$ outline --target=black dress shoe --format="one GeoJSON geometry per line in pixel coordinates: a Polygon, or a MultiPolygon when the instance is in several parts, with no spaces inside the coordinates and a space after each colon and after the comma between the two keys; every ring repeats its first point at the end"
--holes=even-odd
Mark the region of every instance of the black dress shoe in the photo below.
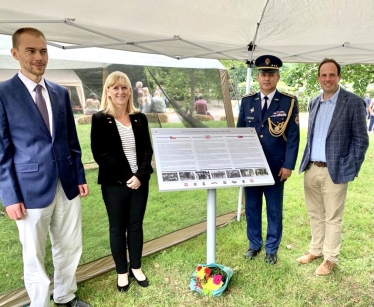
{"type": "Polygon", "coordinates": [[[75,307],[90,307],[90,305],[85,302],[81,300],[76,297],[74,299],[66,303],[56,303],[55,301],[55,305],[58,306],[75,307]]]}
{"type": "Polygon", "coordinates": [[[274,265],[277,261],[277,256],[276,252],[275,254],[272,254],[266,253],[265,260],[264,258],[265,263],[271,264],[274,265]]]}
{"type": "Polygon", "coordinates": [[[244,258],[249,259],[253,259],[260,251],[260,249],[256,250],[252,249],[250,249],[244,254],[244,258]]]}
{"type": "Polygon", "coordinates": [[[129,290],[130,282],[129,280],[128,283],[128,284],[124,286],[119,286],[118,281],[118,274],[117,277],[117,288],[119,292],[123,292],[124,293],[128,291],[129,290]]]}
{"type": "Polygon", "coordinates": [[[149,286],[149,282],[146,276],[145,280],[139,281],[141,280],[139,280],[135,277],[131,268],[130,267],[130,272],[129,274],[131,278],[132,276],[141,287],[147,287],[149,286]]]}

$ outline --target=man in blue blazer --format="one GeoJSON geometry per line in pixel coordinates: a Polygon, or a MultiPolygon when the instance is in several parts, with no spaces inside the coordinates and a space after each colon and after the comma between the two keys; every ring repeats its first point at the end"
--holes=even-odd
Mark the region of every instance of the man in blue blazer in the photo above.
{"type": "Polygon", "coordinates": [[[50,279],[44,268],[45,246],[48,232],[51,240],[54,269],[54,300],[56,305],[63,306],[87,307],[89,305],[76,298],[74,293],[77,289],[75,274],[82,250],[81,211],[80,198],[89,194],[81,158],[81,150],[78,140],[68,92],[65,88],[44,79],[43,75],[48,61],[48,55],[46,41],[43,33],[33,28],[21,28],[12,35],[13,42],[12,55],[20,63],[20,72],[11,79],[0,84],[0,197],[9,217],[16,221],[23,250],[24,282],[31,301],[31,307],[49,307],[49,291],[50,279]]]}
{"type": "Polygon", "coordinates": [[[299,144],[299,131],[298,102],[296,97],[277,91],[276,86],[280,78],[279,69],[282,65],[282,61],[277,56],[265,55],[256,59],[255,64],[258,69],[257,79],[260,87],[260,92],[243,96],[237,123],[237,127],[254,127],[257,133],[275,182],[272,186],[245,187],[247,230],[247,236],[250,244],[248,251],[244,254],[245,258],[253,259],[261,250],[263,243],[261,232],[262,226],[262,199],[265,194],[268,226],[265,247],[266,254],[264,262],[274,265],[277,261],[277,252],[282,238],[282,216],[284,183],[291,175],[296,163],[299,144]]]}
{"type": "Polygon", "coordinates": [[[334,59],[324,59],[318,67],[318,80],[324,93],[312,100],[309,106],[309,117],[307,143],[304,152],[300,168],[300,173],[305,171],[304,180],[304,187],[307,211],[310,217],[310,222],[312,237],[309,251],[296,260],[301,264],[311,263],[315,258],[324,257],[324,261],[316,270],[314,274],[318,276],[329,275],[337,264],[341,243],[341,228],[345,203],[347,192],[348,182],[357,177],[365,156],[368,145],[368,136],[366,130],[366,111],[364,99],[338,86],[341,78],[341,67],[334,59]]]}

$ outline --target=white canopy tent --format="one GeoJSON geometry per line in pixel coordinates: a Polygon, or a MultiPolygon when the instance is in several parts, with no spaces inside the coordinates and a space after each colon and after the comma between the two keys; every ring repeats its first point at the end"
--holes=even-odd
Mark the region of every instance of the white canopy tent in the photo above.
{"type": "MultiPolygon", "coordinates": [[[[63,49],[55,47],[56,44],[52,42],[48,48],[49,60],[47,69],[78,69],[99,67],[104,68],[111,64],[137,65],[142,66],[172,67],[181,68],[217,69],[226,69],[217,59],[212,59],[190,58],[182,61],[162,55],[108,49],[91,47],[82,49],[63,49]]],[[[0,69],[19,69],[19,63],[13,59],[10,53],[12,46],[10,35],[0,35],[0,69]]],[[[66,45],[67,48],[72,45],[66,45]]]]}
{"type": "Polygon", "coordinates": [[[0,33],[10,34],[19,27],[30,26],[37,27],[45,33],[48,40],[62,42],[59,46],[69,49],[95,46],[166,55],[172,58],[182,59],[194,57],[236,59],[252,61],[260,55],[270,53],[280,57],[286,62],[318,62],[325,57],[332,57],[342,64],[359,63],[374,64],[374,1],[370,0],[355,1],[347,0],[332,0],[328,1],[316,0],[303,1],[285,0],[169,0],[106,1],[74,0],[56,1],[46,0],[32,1],[20,0],[9,6],[9,1],[0,0],[0,33]],[[65,43],[75,44],[80,46],[70,46],[65,43]]]}
{"type": "MultiPolygon", "coordinates": [[[[84,88],[82,82],[72,69],[83,69],[99,67],[104,68],[112,64],[116,64],[148,66],[188,68],[211,69],[225,69],[223,65],[217,60],[213,59],[206,59],[192,58],[181,61],[166,56],[117,50],[113,50],[94,47],[76,50],[65,50],[52,46],[48,46],[49,60],[46,72],[45,77],[50,80],[61,85],[75,87],[82,107],[84,106],[85,100],[84,88]]],[[[10,35],[0,35],[0,82],[8,79],[15,75],[19,68],[19,63],[11,56],[10,51],[12,44],[10,35]]]]}

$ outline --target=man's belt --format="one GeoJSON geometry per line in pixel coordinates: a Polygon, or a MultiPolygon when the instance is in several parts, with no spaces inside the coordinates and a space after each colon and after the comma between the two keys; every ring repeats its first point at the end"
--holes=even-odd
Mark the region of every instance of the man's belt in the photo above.
{"type": "Polygon", "coordinates": [[[318,167],[327,167],[327,163],[326,162],[316,161],[310,161],[310,162],[318,167]]]}

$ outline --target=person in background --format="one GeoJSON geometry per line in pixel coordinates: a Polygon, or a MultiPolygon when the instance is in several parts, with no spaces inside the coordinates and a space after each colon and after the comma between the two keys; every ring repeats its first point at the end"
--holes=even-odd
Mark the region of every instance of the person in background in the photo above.
{"type": "Polygon", "coordinates": [[[164,100],[166,107],[169,106],[169,102],[167,97],[163,91],[163,89],[159,88],[161,87],[157,85],[153,97],[155,96],[156,92],[159,92],[161,98],[164,100]]]}
{"type": "Polygon", "coordinates": [[[203,95],[202,94],[198,94],[198,100],[196,101],[194,106],[196,114],[207,115],[208,109],[207,102],[203,99],[203,95]]]}
{"type": "Polygon", "coordinates": [[[152,108],[151,112],[156,113],[165,113],[166,111],[166,105],[165,101],[161,96],[159,91],[155,91],[154,97],[152,99],[152,108]]]}
{"type": "Polygon", "coordinates": [[[80,197],[85,197],[89,192],[81,159],[81,150],[78,139],[68,91],[63,87],[43,78],[48,61],[48,51],[44,34],[36,28],[20,28],[12,35],[13,47],[10,52],[20,65],[20,71],[11,79],[0,84],[0,197],[9,217],[16,222],[22,247],[25,287],[31,301],[31,307],[50,307],[50,277],[46,274],[44,261],[46,242],[48,233],[51,241],[54,272],[54,280],[53,299],[56,306],[89,307],[89,305],[75,296],[77,285],[75,275],[82,251],[82,214],[80,197]]]}
{"type": "Polygon", "coordinates": [[[153,95],[153,98],[155,96],[157,92],[161,95],[159,96],[162,96],[162,92],[159,86],[157,85],[153,95]]]}
{"type": "Polygon", "coordinates": [[[251,127],[255,128],[275,182],[275,185],[245,187],[247,230],[247,235],[249,242],[249,248],[244,255],[245,258],[252,259],[260,252],[263,242],[261,233],[262,229],[262,212],[263,194],[265,197],[268,226],[265,246],[266,254],[264,259],[267,264],[275,264],[277,260],[277,253],[282,237],[283,194],[285,182],[291,175],[296,163],[299,145],[299,126],[298,103],[297,98],[291,95],[280,92],[276,89],[277,84],[280,79],[279,69],[282,65],[282,61],[277,57],[270,55],[264,55],[256,59],[255,64],[258,69],[257,78],[260,88],[260,92],[243,96],[237,123],[237,127],[251,127]]]}
{"type": "Polygon", "coordinates": [[[208,111],[206,115],[210,117],[212,121],[213,120],[214,122],[214,116],[209,112],[208,111]]]}
{"type": "Polygon", "coordinates": [[[199,88],[196,88],[195,91],[195,98],[194,96],[195,103],[198,99],[199,101],[199,96],[200,92],[199,88]]]}
{"type": "Polygon", "coordinates": [[[374,98],[373,98],[370,103],[367,109],[369,114],[369,118],[368,133],[373,133],[374,117],[374,98]]]}
{"type": "Polygon", "coordinates": [[[87,100],[86,101],[84,110],[84,114],[87,115],[91,115],[99,111],[100,105],[100,103],[96,94],[94,93],[90,93],[87,100]]]}
{"type": "Polygon", "coordinates": [[[131,83],[127,75],[116,70],[108,76],[104,85],[101,106],[101,110],[92,116],[91,137],[91,147],[94,159],[99,166],[98,177],[98,183],[101,184],[102,194],[108,215],[111,252],[114,260],[117,274],[117,290],[125,293],[129,288],[129,274],[134,277],[138,284],[143,287],[147,287],[150,283],[142,271],[141,262],[143,243],[143,223],[148,197],[150,176],[153,171],[151,163],[153,153],[148,128],[147,117],[134,108],[131,83]],[[128,248],[130,268],[128,268],[127,250],[128,248]]]}
{"type": "Polygon", "coordinates": [[[143,94],[143,100],[142,109],[142,113],[150,113],[152,105],[152,98],[149,91],[148,87],[144,87],[142,88],[143,94]]]}
{"type": "Polygon", "coordinates": [[[346,90],[339,86],[341,75],[341,67],[335,60],[326,58],[320,64],[318,70],[318,80],[323,91],[320,95],[313,99],[309,105],[309,116],[307,140],[299,172],[305,172],[304,179],[304,187],[306,206],[309,215],[312,238],[308,252],[296,260],[299,264],[307,264],[318,258],[323,257],[323,261],[313,273],[317,276],[325,276],[330,274],[337,264],[341,245],[343,215],[348,186],[348,182],[353,180],[357,177],[364,159],[369,142],[366,130],[366,111],[365,104],[362,98],[346,90]]]}
{"type": "MultiPolygon", "coordinates": [[[[137,101],[137,103],[138,107],[136,109],[138,109],[142,112],[144,100],[143,95],[143,91],[142,91],[138,93],[137,98],[138,96],[137,101]]],[[[135,104],[134,103],[134,108],[135,108],[135,104]]]]}
{"type": "MultiPolygon", "coordinates": [[[[368,109],[370,104],[370,97],[369,93],[366,93],[364,99],[366,106],[367,111],[368,109]]],[[[368,110],[367,118],[368,119],[370,119],[370,115],[368,110]]]]}
{"type": "Polygon", "coordinates": [[[142,89],[143,85],[144,84],[140,81],[137,81],[133,90],[133,97],[134,107],[138,109],[142,107],[138,104],[139,93],[143,93],[142,89]]]}

